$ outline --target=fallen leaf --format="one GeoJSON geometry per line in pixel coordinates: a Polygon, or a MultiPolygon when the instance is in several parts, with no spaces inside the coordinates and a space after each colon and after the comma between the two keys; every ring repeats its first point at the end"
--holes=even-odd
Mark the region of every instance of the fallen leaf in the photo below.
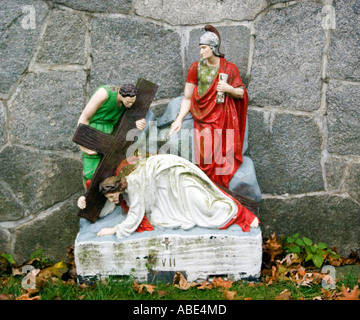
{"type": "Polygon", "coordinates": [[[285,290],[281,292],[278,296],[276,296],[274,300],[291,300],[293,299],[291,295],[291,291],[290,293],[288,289],[285,289],[285,290]]]}
{"type": "Polygon", "coordinates": [[[82,282],[78,287],[81,289],[91,288],[95,288],[96,287],[96,283],[90,284],[85,283],[87,282],[82,282]]]}
{"type": "Polygon", "coordinates": [[[196,288],[200,290],[205,289],[213,289],[214,287],[212,283],[208,283],[208,282],[204,280],[201,285],[196,288]]]}
{"type": "Polygon", "coordinates": [[[353,290],[348,289],[350,288],[345,288],[343,284],[342,287],[342,295],[344,296],[345,300],[359,300],[359,296],[360,292],[358,290],[358,286],[355,286],[353,290]]]}
{"type": "Polygon", "coordinates": [[[56,277],[60,279],[64,273],[66,273],[68,270],[67,264],[62,261],[61,261],[52,266],[41,270],[39,276],[45,279],[48,279],[52,277],[56,277]]]}
{"type": "Polygon", "coordinates": [[[325,300],[330,300],[334,299],[336,295],[336,291],[334,289],[332,292],[328,290],[322,288],[321,290],[322,294],[322,298],[327,299],[325,300]]]}
{"type": "Polygon", "coordinates": [[[147,292],[151,294],[155,291],[153,290],[157,287],[155,285],[143,284],[143,287],[146,288],[147,292]]]}
{"type": "Polygon", "coordinates": [[[330,256],[328,259],[328,263],[333,266],[336,266],[337,267],[342,265],[343,263],[343,258],[340,257],[336,259],[335,258],[330,256]]]}
{"type": "Polygon", "coordinates": [[[157,294],[161,297],[163,297],[168,295],[170,294],[166,291],[162,290],[157,294]]]}
{"type": "Polygon", "coordinates": [[[279,277],[279,274],[277,272],[277,268],[276,266],[272,266],[271,275],[272,276],[267,276],[265,280],[266,284],[269,285],[274,283],[278,281],[279,277]]]}
{"type": "Polygon", "coordinates": [[[19,275],[23,276],[24,274],[21,270],[21,268],[12,268],[12,274],[13,276],[17,276],[19,275]]]}
{"type": "Polygon", "coordinates": [[[304,267],[300,266],[297,271],[300,276],[303,277],[306,275],[306,269],[304,267]]]}
{"type": "Polygon", "coordinates": [[[30,297],[30,294],[28,293],[24,294],[23,294],[16,298],[16,300],[40,300],[40,296],[30,297]]]}
{"type": "Polygon", "coordinates": [[[192,283],[188,282],[185,278],[180,272],[176,272],[174,276],[173,283],[174,286],[182,290],[187,290],[191,287],[193,286],[197,286],[199,284],[197,283],[192,283]]]}
{"type": "Polygon", "coordinates": [[[0,294],[0,300],[13,300],[14,298],[15,297],[11,294],[0,294]]]}
{"type": "Polygon", "coordinates": [[[27,294],[32,295],[37,293],[41,290],[38,288],[33,289],[29,288],[30,289],[26,289],[27,293],[27,294]]]}
{"type": "Polygon", "coordinates": [[[275,257],[283,253],[283,247],[280,241],[278,240],[277,239],[275,233],[273,233],[270,238],[263,244],[263,248],[266,253],[270,256],[270,262],[273,262],[275,259],[275,257]]]}
{"type": "Polygon", "coordinates": [[[297,284],[298,282],[298,287],[301,286],[311,286],[309,285],[313,282],[314,278],[313,274],[311,273],[306,273],[304,277],[298,279],[297,284]]]}
{"type": "Polygon", "coordinates": [[[244,300],[252,300],[252,298],[250,297],[245,297],[244,300]]]}
{"type": "Polygon", "coordinates": [[[237,291],[228,291],[226,288],[223,292],[223,299],[228,300],[233,300],[235,295],[237,294],[237,291]]]}
{"type": "Polygon", "coordinates": [[[212,284],[214,288],[218,288],[216,287],[228,289],[232,287],[233,281],[225,280],[224,280],[220,277],[216,278],[215,277],[212,281],[212,284]]]}
{"type": "Polygon", "coordinates": [[[297,255],[294,253],[289,253],[291,254],[287,254],[282,260],[277,260],[278,263],[282,264],[286,263],[287,266],[289,266],[295,263],[301,262],[300,261],[300,259],[297,259],[297,255]]]}
{"type": "Polygon", "coordinates": [[[154,288],[156,288],[156,286],[155,285],[143,284],[138,284],[135,279],[132,285],[132,288],[139,293],[146,293],[143,291],[145,287],[146,289],[146,291],[151,294],[154,292],[154,288]]]}

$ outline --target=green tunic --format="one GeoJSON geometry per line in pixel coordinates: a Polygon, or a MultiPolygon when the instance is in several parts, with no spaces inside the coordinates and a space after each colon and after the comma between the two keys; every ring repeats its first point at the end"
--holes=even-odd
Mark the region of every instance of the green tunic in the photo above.
{"type": "Polygon", "coordinates": [[[199,79],[198,88],[199,95],[200,97],[204,95],[209,88],[218,72],[219,68],[219,66],[208,66],[205,59],[200,59],[198,66],[198,75],[199,79]]]}
{"type": "MultiPolygon", "coordinates": [[[[104,88],[108,94],[108,98],[95,113],[90,120],[89,125],[92,127],[105,133],[111,134],[115,125],[126,108],[122,105],[119,105],[116,98],[119,90],[119,86],[113,85],[104,85],[98,87],[95,92],[100,88],[104,88]]],[[[102,157],[103,156],[99,154],[90,156],[83,153],[83,173],[84,181],[92,179],[94,173],[102,157]]]]}

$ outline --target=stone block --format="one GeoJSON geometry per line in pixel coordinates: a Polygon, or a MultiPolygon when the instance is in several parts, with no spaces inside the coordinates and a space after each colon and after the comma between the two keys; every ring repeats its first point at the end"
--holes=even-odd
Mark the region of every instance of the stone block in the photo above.
{"type": "Polygon", "coordinates": [[[0,191],[0,222],[13,221],[19,220],[19,219],[23,218],[25,211],[23,207],[18,203],[17,199],[13,196],[11,192],[2,186],[1,190],[0,191]]]}
{"type": "Polygon", "coordinates": [[[184,0],[173,1],[169,0],[134,0],[134,6],[135,10],[138,15],[164,21],[173,25],[191,25],[204,23],[205,24],[223,21],[225,19],[237,21],[248,20],[253,20],[257,14],[267,7],[267,1],[265,0],[222,1],[213,0],[192,2],[184,0]]]}
{"type": "Polygon", "coordinates": [[[145,22],[141,19],[137,18],[96,16],[91,21],[91,38],[93,63],[91,73],[90,82],[92,92],[99,85],[109,83],[121,84],[126,83],[131,83],[135,84],[138,78],[144,78],[156,83],[159,87],[155,99],[167,98],[180,95],[183,88],[183,76],[181,52],[181,41],[179,33],[150,22],[145,22]]]}
{"type": "Polygon", "coordinates": [[[71,141],[76,128],[78,119],[84,107],[86,76],[85,72],[81,71],[53,71],[48,73],[32,73],[27,75],[19,86],[17,91],[10,103],[8,107],[9,111],[9,130],[11,142],[49,150],[68,150],[75,151],[79,148],[71,141]]]}
{"type": "Polygon", "coordinates": [[[36,0],[31,1],[27,0],[15,0],[11,1],[2,1],[1,5],[0,14],[0,76],[1,80],[0,85],[0,93],[7,94],[21,75],[27,68],[35,50],[41,33],[42,26],[48,13],[48,7],[44,1],[36,0]]]}
{"type": "Polygon", "coordinates": [[[22,211],[18,207],[20,202],[28,212],[34,214],[68,198],[73,194],[79,192],[82,188],[81,174],[82,168],[81,162],[73,159],[62,158],[54,153],[44,153],[37,151],[33,151],[15,146],[8,146],[0,154],[0,161],[2,168],[0,172],[0,179],[12,190],[13,196],[16,200],[8,195],[9,203],[5,202],[6,216],[11,221],[10,216],[16,217],[20,217],[22,211]],[[8,210],[14,208],[14,212],[8,210]]]}
{"type": "Polygon", "coordinates": [[[85,22],[85,17],[73,12],[57,10],[53,10],[51,13],[50,19],[41,43],[41,47],[37,56],[37,62],[41,64],[85,64],[87,59],[85,48],[85,36],[87,29],[85,22]]]}
{"type": "Polygon", "coordinates": [[[360,136],[360,115],[358,107],[358,102],[360,98],[360,85],[357,85],[345,83],[330,82],[327,92],[328,105],[327,116],[328,138],[328,152],[340,155],[360,155],[360,146],[359,142],[360,136]]]}
{"type": "Polygon", "coordinates": [[[28,260],[30,255],[40,248],[43,249],[43,253],[46,258],[57,262],[66,258],[66,249],[74,244],[79,227],[79,218],[76,213],[77,209],[76,202],[80,194],[78,194],[57,205],[53,208],[43,213],[35,219],[16,228],[15,233],[14,257],[17,264],[28,260]]]}
{"type": "Polygon", "coordinates": [[[352,250],[360,250],[360,214],[359,216],[360,205],[349,198],[345,198],[341,196],[321,195],[309,196],[284,199],[265,199],[260,203],[261,221],[261,225],[264,236],[269,237],[274,231],[277,236],[299,233],[311,239],[315,242],[324,242],[330,246],[336,247],[339,254],[343,256],[348,256],[352,250]]]}
{"type": "Polygon", "coordinates": [[[260,106],[271,106],[309,111],[320,109],[321,87],[322,52],[325,42],[325,36],[321,24],[322,5],[312,3],[303,3],[285,8],[271,10],[261,19],[255,25],[256,40],[251,73],[251,79],[248,87],[250,104],[260,106]]]}
{"type": "Polygon", "coordinates": [[[115,13],[129,13],[132,8],[132,0],[93,0],[89,1],[77,0],[48,0],[56,4],[61,4],[74,9],[83,11],[88,12],[94,12],[115,13]]]}
{"type": "Polygon", "coordinates": [[[3,229],[0,229],[0,253],[4,252],[9,253],[10,251],[10,234],[7,230],[3,229]]]}
{"type": "Polygon", "coordinates": [[[346,160],[328,156],[325,160],[325,171],[326,175],[327,187],[329,191],[339,191],[342,186],[342,184],[345,174],[345,170],[347,166],[347,162],[346,160]]]}
{"type": "Polygon", "coordinates": [[[122,221],[126,216],[118,206],[114,212],[105,217],[100,219],[94,224],[81,218],[80,225],[80,230],[75,243],[75,262],[78,276],[85,277],[118,275],[123,276],[131,275],[140,281],[147,281],[149,275],[156,273],[162,273],[179,271],[183,273],[189,281],[201,281],[217,276],[228,277],[236,281],[247,278],[259,278],[262,260],[262,239],[260,227],[252,229],[248,232],[243,232],[239,226],[235,225],[225,230],[210,229],[197,227],[189,230],[177,230],[154,227],[154,231],[135,232],[126,238],[118,239],[114,236],[97,237],[96,233],[103,227],[110,227],[122,221]]]}
{"type": "MultiPolygon", "coordinates": [[[[250,38],[250,29],[244,26],[220,26],[216,28],[220,32],[221,40],[220,51],[225,54],[225,58],[229,61],[235,64],[238,68],[244,84],[248,84],[247,72],[249,56],[250,38]]],[[[205,32],[203,27],[201,28],[193,29],[190,33],[189,44],[186,53],[186,72],[192,63],[200,58],[199,40],[201,35],[205,32]]]]}
{"type": "Polygon", "coordinates": [[[328,61],[327,76],[332,79],[342,79],[360,81],[360,56],[355,53],[360,51],[360,23],[359,19],[360,3],[357,1],[338,0],[333,3],[336,23],[335,29],[332,30],[331,43],[328,55],[328,61]]]}
{"type": "Polygon", "coordinates": [[[2,102],[0,100],[0,147],[5,144],[6,138],[6,134],[5,130],[6,124],[6,111],[2,102]]]}
{"type": "Polygon", "coordinates": [[[258,181],[261,189],[263,193],[274,194],[294,194],[318,191],[324,190],[321,163],[321,134],[317,125],[313,119],[309,117],[286,114],[270,114],[260,111],[251,110],[248,112],[249,122],[249,146],[248,153],[255,165],[258,181]]]}
{"type": "Polygon", "coordinates": [[[349,167],[349,172],[347,178],[345,182],[345,188],[349,194],[354,200],[359,202],[360,200],[360,164],[358,163],[354,163],[349,167]]]}

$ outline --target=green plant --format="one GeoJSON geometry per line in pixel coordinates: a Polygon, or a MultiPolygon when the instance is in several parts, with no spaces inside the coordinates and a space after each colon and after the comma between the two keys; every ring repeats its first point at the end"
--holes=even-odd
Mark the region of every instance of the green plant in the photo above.
{"type": "Polygon", "coordinates": [[[287,254],[292,253],[296,254],[300,257],[303,257],[305,262],[312,261],[317,268],[321,267],[328,257],[339,258],[339,256],[329,248],[327,244],[320,242],[316,244],[310,239],[306,237],[300,237],[300,233],[295,233],[294,235],[285,237],[284,240],[284,249],[287,254]]]}
{"type": "Polygon", "coordinates": [[[155,264],[157,259],[157,255],[156,252],[151,251],[146,258],[146,260],[145,265],[148,271],[151,272],[155,264]]]}
{"type": "Polygon", "coordinates": [[[0,275],[3,274],[11,273],[11,266],[16,263],[15,262],[11,254],[8,254],[4,252],[0,254],[0,275]]]}
{"type": "Polygon", "coordinates": [[[37,265],[34,267],[39,268],[48,265],[52,264],[53,262],[49,259],[46,258],[43,253],[43,249],[42,248],[38,248],[30,255],[30,259],[33,263],[31,264],[35,265],[33,264],[37,265]]]}
{"type": "Polygon", "coordinates": [[[10,265],[15,264],[15,262],[13,256],[10,254],[6,254],[8,253],[3,252],[0,256],[7,260],[7,261],[10,265]]]}

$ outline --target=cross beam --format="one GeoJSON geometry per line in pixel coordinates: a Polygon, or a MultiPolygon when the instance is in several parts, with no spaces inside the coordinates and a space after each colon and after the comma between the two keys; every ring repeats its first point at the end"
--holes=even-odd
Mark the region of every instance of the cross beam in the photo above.
{"type": "Polygon", "coordinates": [[[120,162],[126,158],[126,152],[128,148],[133,142],[131,141],[126,141],[126,136],[129,130],[136,129],[135,125],[135,121],[145,117],[148,110],[157,90],[158,86],[151,82],[144,79],[139,79],[137,85],[138,92],[136,100],[134,104],[130,109],[126,109],[124,113],[119,120],[113,131],[113,134],[106,134],[87,125],[83,124],[79,125],[73,137],[73,142],[95,151],[103,156],[94,174],[88,190],[85,195],[86,199],[86,208],[79,210],[78,215],[94,222],[98,219],[100,213],[106,201],[106,197],[99,191],[99,184],[109,176],[113,176],[120,162]]]}

